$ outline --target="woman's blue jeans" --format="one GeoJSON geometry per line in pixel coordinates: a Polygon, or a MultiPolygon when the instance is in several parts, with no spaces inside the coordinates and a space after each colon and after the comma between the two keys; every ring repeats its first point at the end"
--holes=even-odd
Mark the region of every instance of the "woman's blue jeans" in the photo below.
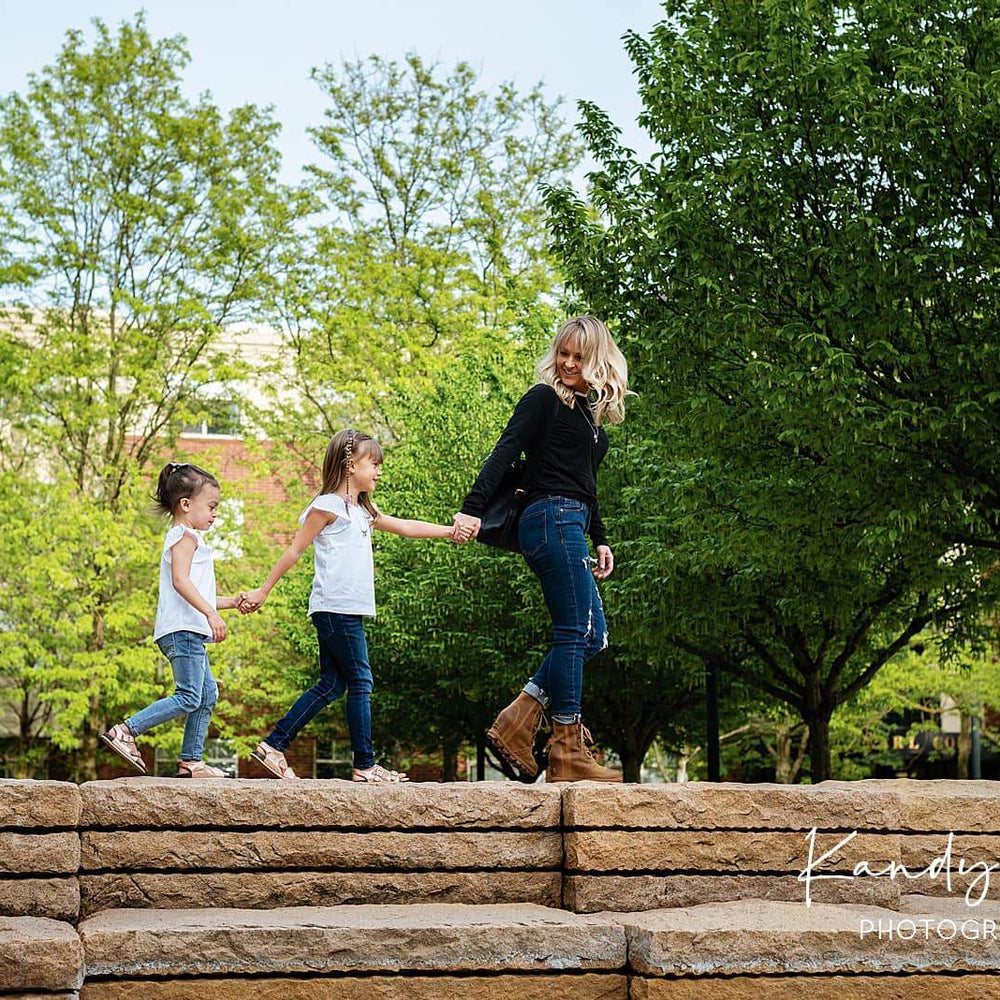
{"type": "Polygon", "coordinates": [[[212,713],[218,697],[218,687],[212,674],[206,649],[207,636],[189,631],[178,631],[162,636],[156,643],[171,664],[176,689],[174,694],[153,703],[124,722],[134,734],[139,735],[160,724],[183,715],[187,715],[181,751],[181,760],[200,761],[203,756],[205,739],[212,713]]]}
{"type": "Polygon", "coordinates": [[[275,727],[265,741],[276,750],[284,752],[293,739],[312,718],[347,690],[347,723],[352,746],[354,768],[368,769],[375,764],[371,732],[370,696],[373,686],[362,616],[316,611],[311,617],[319,638],[320,680],[300,697],[275,727]]]}
{"type": "Polygon", "coordinates": [[[593,573],[585,534],[590,514],[588,505],[579,499],[554,496],[533,501],[522,513],[519,523],[519,543],[526,562],[539,579],[553,625],[553,642],[539,669],[524,690],[549,707],[555,721],[568,723],[579,719],[582,694],[583,665],[608,645],[607,627],[601,600],[593,573]]]}

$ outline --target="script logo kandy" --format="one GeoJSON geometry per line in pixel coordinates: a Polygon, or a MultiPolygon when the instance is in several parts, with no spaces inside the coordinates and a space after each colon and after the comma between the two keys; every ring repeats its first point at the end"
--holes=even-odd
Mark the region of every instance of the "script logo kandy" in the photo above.
{"type": "MultiPolygon", "coordinates": [[[[953,855],[954,832],[949,833],[945,850],[921,870],[912,872],[900,862],[890,862],[883,868],[875,870],[869,861],[863,860],[855,864],[850,875],[817,872],[816,869],[838,853],[858,835],[858,831],[852,831],[833,847],[817,858],[815,854],[818,828],[813,827],[806,836],[809,846],[807,867],[798,874],[797,880],[806,884],[806,905],[811,906],[811,886],[814,881],[833,880],[853,880],[859,877],[888,877],[891,881],[900,876],[912,881],[924,878],[934,881],[943,875],[948,892],[952,893],[953,855]]],[[[1000,863],[980,861],[968,863],[964,857],[959,859],[957,868],[954,873],[960,875],[975,874],[965,893],[966,905],[977,906],[987,897],[992,872],[1000,869],[1000,863]],[[972,898],[977,885],[981,888],[977,899],[972,898]]]]}

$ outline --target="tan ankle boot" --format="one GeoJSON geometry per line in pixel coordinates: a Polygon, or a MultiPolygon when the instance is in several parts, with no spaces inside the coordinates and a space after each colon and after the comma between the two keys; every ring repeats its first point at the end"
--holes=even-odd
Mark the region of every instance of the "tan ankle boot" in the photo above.
{"type": "Polygon", "coordinates": [[[534,698],[522,691],[497,717],[486,734],[491,745],[507,762],[522,774],[531,777],[537,776],[539,768],[533,754],[534,741],[544,721],[542,705],[534,698]]]}
{"type": "Polygon", "coordinates": [[[546,779],[551,782],[587,780],[610,782],[623,782],[622,773],[598,764],[585,740],[584,734],[586,730],[580,722],[565,724],[553,720],[553,735],[548,747],[549,757],[546,779]]]}

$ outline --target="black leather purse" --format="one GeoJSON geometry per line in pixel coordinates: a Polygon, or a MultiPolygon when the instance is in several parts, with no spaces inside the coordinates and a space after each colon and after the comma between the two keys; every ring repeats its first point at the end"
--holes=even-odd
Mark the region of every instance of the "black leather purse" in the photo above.
{"type": "Polygon", "coordinates": [[[492,547],[514,552],[521,552],[518,537],[518,525],[526,493],[519,487],[526,468],[526,462],[519,458],[509,464],[493,496],[486,506],[481,517],[481,524],[477,540],[492,547]]]}
{"type": "MultiPolygon", "coordinates": [[[[520,488],[528,465],[525,460],[519,457],[508,465],[492,497],[483,510],[477,540],[489,546],[503,550],[521,553],[518,537],[518,526],[527,493],[520,488]]],[[[548,427],[552,424],[562,404],[557,395],[550,417],[548,427]]]]}

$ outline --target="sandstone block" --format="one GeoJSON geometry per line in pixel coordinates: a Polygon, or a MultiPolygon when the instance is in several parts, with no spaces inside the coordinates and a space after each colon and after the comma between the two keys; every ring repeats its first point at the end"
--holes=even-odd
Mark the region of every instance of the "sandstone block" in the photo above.
{"type": "Polygon", "coordinates": [[[0,916],[30,916],[75,921],[80,910],[80,894],[79,883],[76,877],[58,878],[0,878],[0,916]]]}
{"type": "MultiPolygon", "coordinates": [[[[565,866],[568,871],[641,871],[800,872],[809,864],[809,838],[803,833],[674,830],[649,832],[636,830],[625,831],[599,830],[565,833],[565,866]]],[[[815,870],[825,872],[850,872],[857,862],[864,860],[878,870],[900,858],[899,835],[859,834],[841,847],[848,834],[819,832],[816,836],[813,854],[814,863],[830,850],[834,853],[815,870]]]]}
{"type": "Polygon", "coordinates": [[[81,807],[79,787],[74,783],[0,778],[0,829],[74,829],[78,826],[81,807]]]}
{"type": "Polygon", "coordinates": [[[776,977],[737,976],[730,978],[698,978],[669,980],[634,977],[631,983],[631,1000],[745,1000],[759,995],[763,985],[768,1000],[875,1000],[968,1000],[972,998],[990,998],[1000,995],[1000,975],[968,974],[944,976],[931,974],[896,976],[855,975],[776,977]]]}
{"type": "Polygon", "coordinates": [[[0,832],[0,873],[77,873],[80,861],[80,839],[77,832],[41,833],[0,832]]]}
{"type": "Polygon", "coordinates": [[[451,832],[419,833],[392,831],[357,833],[333,831],[147,831],[85,831],[82,836],[82,870],[169,870],[204,869],[228,870],[287,867],[398,870],[416,869],[559,868],[562,863],[562,836],[557,830],[504,832],[451,832]]]}
{"type": "Polygon", "coordinates": [[[913,915],[872,907],[813,903],[809,908],[799,904],[751,900],[629,915],[622,918],[628,934],[630,967],[641,975],[696,975],[856,973],[977,972],[1000,970],[1000,941],[951,939],[920,934],[907,938],[877,934],[874,928],[898,925],[903,918],[936,920],[935,914],[924,912],[913,915]],[[872,930],[862,934],[862,920],[869,920],[872,930]]]}
{"type": "Polygon", "coordinates": [[[80,941],[74,928],[68,924],[55,920],[31,917],[0,918],[0,991],[71,991],[79,988],[83,980],[83,953],[80,941]]]}
{"type": "Polygon", "coordinates": [[[837,829],[850,830],[897,830],[899,823],[899,797],[882,788],[865,788],[866,782],[802,785],[718,783],[699,782],[682,784],[642,785],[604,785],[580,782],[564,789],[563,812],[565,826],[572,828],[779,830],[837,829]]]}
{"type": "Polygon", "coordinates": [[[501,906],[434,905],[302,907],[266,910],[205,909],[201,910],[111,910],[86,919],[79,926],[89,975],[120,976],[214,975],[288,973],[423,971],[454,972],[500,971],[623,970],[625,963],[625,930],[611,918],[581,916],[529,904],[501,906]]]}
{"type": "Polygon", "coordinates": [[[113,873],[81,877],[81,912],[85,916],[107,909],[146,907],[178,909],[216,907],[257,909],[296,906],[366,905],[400,903],[531,903],[555,907],[560,906],[562,877],[560,872],[425,872],[417,873],[367,872],[294,872],[214,873],[113,873]]]}
{"type": "MultiPolygon", "coordinates": [[[[565,875],[563,886],[563,906],[576,913],[596,913],[605,911],[632,912],[754,899],[805,903],[805,886],[792,875],[565,875]]],[[[887,879],[861,878],[848,882],[839,880],[812,885],[811,896],[815,902],[864,904],[895,910],[899,908],[900,886],[887,879]]]]}
{"type": "Polygon", "coordinates": [[[560,789],[550,785],[524,785],[514,782],[415,783],[391,786],[369,785],[337,780],[306,780],[294,782],[260,779],[195,782],[141,777],[86,783],[81,787],[82,803],[81,825],[86,828],[175,828],[194,829],[206,827],[332,829],[557,829],[561,823],[560,789]]]}
{"type": "Polygon", "coordinates": [[[626,976],[615,973],[585,973],[576,975],[540,974],[481,976],[345,976],[333,978],[288,978],[221,979],[204,977],[174,981],[124,980],[89,982],[83,987],[82,1000],[134,1000],[139,994],[145,1000],[245,1000],[251,996],[256,1000],[366,1000],[627,1000],[626,976]]]}
{"type": "Polygon", "coordinates": [[[956,780],[873,779],[860,782],[823,782],[819,787],[834,786],[846,789],[860,784],[873,791],[895,795],[899,802],[899,825],[894,829],[917,832],[996,833],[1000,828],[1000,789],[997,782],[986,781],[956,780]]]}

